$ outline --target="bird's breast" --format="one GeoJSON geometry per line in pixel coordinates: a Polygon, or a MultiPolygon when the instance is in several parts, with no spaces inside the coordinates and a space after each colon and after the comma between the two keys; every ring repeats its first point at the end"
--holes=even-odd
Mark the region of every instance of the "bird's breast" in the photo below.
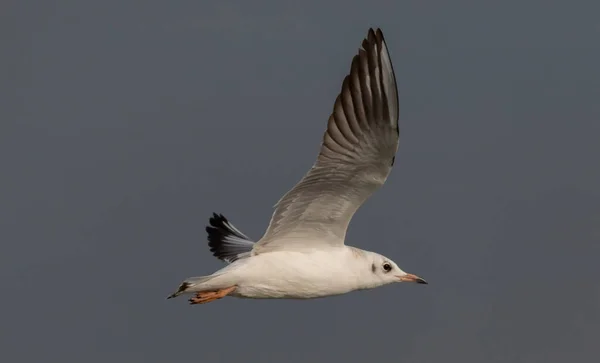
{"type": "Polygon", "coordinates": [[[302,252],[290,252],[284,251],[267,253],[249,258],[243,267],[238,270],[239,277],[236,291],[231,295],[248,298],[278,298],[307,299],[342,294],[357,289],[359,284],[348,265],[344,262],[348,254],[344,249],[337,250],[302,252]]]}

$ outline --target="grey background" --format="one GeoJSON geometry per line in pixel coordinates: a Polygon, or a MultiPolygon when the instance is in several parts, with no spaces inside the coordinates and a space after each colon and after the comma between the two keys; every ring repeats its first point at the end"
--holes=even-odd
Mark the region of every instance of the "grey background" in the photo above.
{"type": "Polygon", "coordinates": [[[593,362],[600,353],[600,166],[599,2],[587,1],[421,1],[249,2],[241,1],[3,1],[1,10],[0,205],[0,359],[4,362],[380,362],[593,362]],[[208,252],[204,228],[212,211],[224,213],[238,228],[257,239],[263,234],[277,199],[295,183],[314,162],[326,121],[351,60],[370,25],[383,28],[396,69],[401,103],[401,141],[396,164],[387,184],[358,211],[349,229],[348,244],[390,255],[404,269],[426,278],[431,285],[399,285],[311,301],[256,301],[227,298],[204,306],[188,306],[185,298],[164,300],[184,277],[208,274],[224,265],[208,252]]]}

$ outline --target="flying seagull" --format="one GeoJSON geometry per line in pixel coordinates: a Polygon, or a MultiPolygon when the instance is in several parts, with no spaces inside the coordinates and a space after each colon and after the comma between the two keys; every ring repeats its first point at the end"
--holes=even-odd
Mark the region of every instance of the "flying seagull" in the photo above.
{"type": "Polygon", "coordinates": [[[229,296],[244,298],[307,299],[343,294],[356,290],[369,289],[397,282],[412,282],[427,284],[421,277],[402,271],[391,259],[376,253],[344,245],[347,228],[355,212],[370,196],[384,184],[393,166],[399,138],[398,123],[399,111],[396,81],[390,56],[381,29],[370,30],[352,61],[349,74],[345,77],[331,113],[316,162],[302,179],[277,202],[269,226],[261,239],[255,242],[240,231],[222,215],[214,214],[207,227],[208,244],[213,255],[229,264],[211,275],[187,278],[168,299],[184,294],[193,294],[189,300],[190,304],[202,304],[229,296]]]}

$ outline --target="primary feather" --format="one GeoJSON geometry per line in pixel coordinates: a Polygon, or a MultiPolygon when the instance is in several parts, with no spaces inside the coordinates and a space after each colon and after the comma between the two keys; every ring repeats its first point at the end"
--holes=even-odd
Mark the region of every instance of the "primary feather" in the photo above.
{"type": "Polygon", "coordinates": [[[221,214],[212,213],[214,214],[209,220],[210,225],[205,228],[208,235],[208,245],[214,256],[228,263],[231,263],[241,258],[249,257],[251,251],[256,243],[240,231],[221,214]]]}

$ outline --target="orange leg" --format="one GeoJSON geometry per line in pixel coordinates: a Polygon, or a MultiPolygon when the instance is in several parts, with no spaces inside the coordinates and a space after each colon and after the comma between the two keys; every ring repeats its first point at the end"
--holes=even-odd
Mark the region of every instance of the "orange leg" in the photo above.
{"type": "Polygon", "coordinates": [[[189,299],[190,304],[202,304],[206,303],[223,298],[224,297],[236,289],[236,285],[228,288],[220,290],[199,292],[195,294],[195,296],[189,299]]]}

